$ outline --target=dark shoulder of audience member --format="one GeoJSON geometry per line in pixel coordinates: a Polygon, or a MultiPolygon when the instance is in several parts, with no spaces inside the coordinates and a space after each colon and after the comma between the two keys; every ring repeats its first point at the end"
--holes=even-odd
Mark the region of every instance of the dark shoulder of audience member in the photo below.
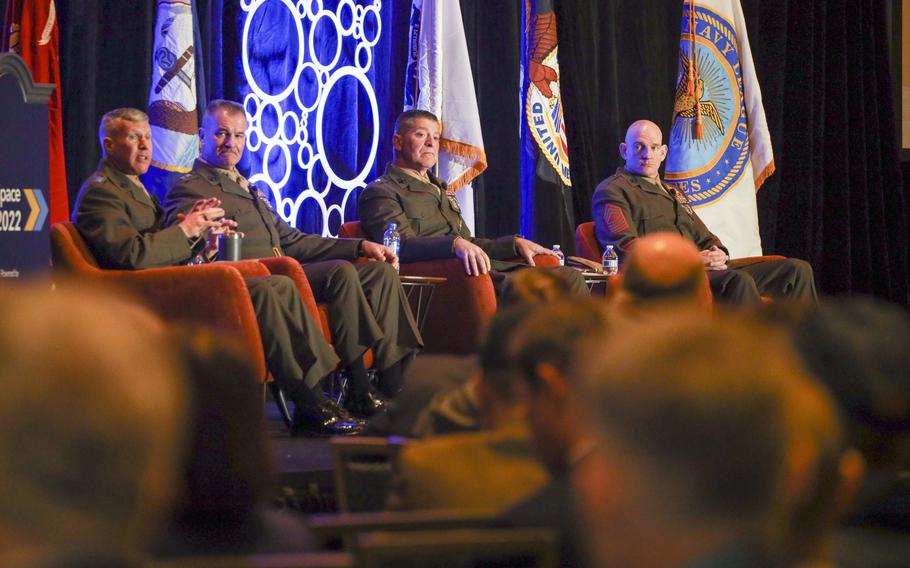
{"type": "Polygon", "coordinates": [[[313,548],[305,524],[293,514],[270,509],[268,501],[274,489],[272,456],[264,419],[261,386],[255,379],[255,372],[246,354],[230,340],[204,330],[179,330],[173,338],[182,353],[190,385],[192,398],[190,434],[183,474],[182,493],[176,505],[173,520],[158,543],[156,553],[162,557],[307,551],[313,548]]]}

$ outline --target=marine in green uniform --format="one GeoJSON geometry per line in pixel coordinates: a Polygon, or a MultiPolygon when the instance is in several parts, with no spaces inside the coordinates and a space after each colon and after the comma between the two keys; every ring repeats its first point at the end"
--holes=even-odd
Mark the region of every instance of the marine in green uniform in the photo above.
{"type": "MultiPolygon", "coordinates": [[[[169,227],[164,224],[165,213],[158,201],[146,191],[138,177],[148,170],[152,154],[151,132],[146,113],[125,107],[105,114],[101,122],[100,135],[104,156],[97,169],[81,187],[72,219],[102,267],[117,269],[143,269],[184,264],[205,253],[205,234],[211,230],[232,230],[236,224],[228,220],[217,220],[225,215],[218,200],[197,200],[179,222],[169,227]]],[[[339,360],[305,307],[292,281],[284,276],[245,278],[257,317],[269,370],[286,395],[296,402],[295,425],[299,433],[338,435],[358,432],[361,428],[346,412],[321,395],[313,392],[321,379],[335,368],[339,360]]]]}
{"type": "MultiPolygon", "coordinates": [[[[429,170],[437,164],[441,126],[434,114],[421,110],[411,110],[401,114],[397,120],[393,140],[395,160],[387,166],[384,175],[370,183],[360,196],[358,202],[358,215],[368,238],[379,241],[390,223],[397,223],[402,240],[401,253],[403,262],[456,257],[461,260],[468,275],[485,274],[494,271],[494,283],[502,279],[501,272],[534,265],[534,255],[556,255],[553,251],[516,234],[492,239],[474,237],[465,223],[454,193],[449,192],[446,184],[429,170]]],[[[589,292],[579,272],[570,268],[556,268],[571,283],[574,292],[585,295],[589,292]]]]}
{"type": "Polygon", "coordinates": [[[387,247],[361,239],[334,239],[304,233],[292,227],[273,210],[266,196],[235,170],[245,148],[246,117],[241,106],[235,102],[218,100],[209,104],[200,131],[202,143],[201,154],[191,173],[180,179],[168,193],[165,202],[169,223],[176,223],[199,199],[218,198],[228,218],[233,219],[244,236],[241,251],[244,259],[275,255],[287,255],[301,262],[317,301],[328,303],[330,324],[334,346],[343,363],[351,372],[356,394],[347,404],[354,410],[369,414],[371,407],[382,405],[370,390],[361,358],[367,349],[374,348],[376,369],[380,371],[380,385],[390,396],[400,388],[403,364],[423,344],[395,267],[399,258],[387,247]],[[379,262],[350,263],[358,257],[366,257],[379,262]]]}
{"type": "Polygon", "coordinates": [[[598,185],[593,196],[593,214],[597,237],[601,246],[614,245],[621,259],[638,237],[661,231],[674,232],[694,242],[701,252],[713,293],[719,301],[737,305],[758,302],[763,295],[817,301],[812,267],[805,261],[792,258],[751,263],[740,266],[729,264],[728,250],[699,218],[682,191],[662,181],[659,176],[659,168],[667,154],[667,146],[662,143],[662,134],[658,126],[651,121],[639,120],[630,125],[624,142],[620,144],[620,154],[626,164],[598,185]]]}

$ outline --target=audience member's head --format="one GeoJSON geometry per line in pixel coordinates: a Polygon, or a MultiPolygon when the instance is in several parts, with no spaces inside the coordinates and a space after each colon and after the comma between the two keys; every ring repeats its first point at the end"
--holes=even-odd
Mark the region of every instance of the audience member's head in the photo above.
{"type": "Polygon", "coordinates": [[[525,318],[520,331],[509,341],[508,354],[524,383],[529,403],[528,420],[534,439],[542,458],[549,469],[556,472],[564,471],[585,447],[588,428],[578,421],[576,409],[570,404],[568,374],[577,357],[596,356],[581,349],[591,337],[599,337],[606,331],[607,319],[602,302],[594,299],[551,300],[535,308],[534,312],[525,318]]]}
{"type": "Polygon", "coordinates": [[[480,368],[476,381],[480,409],[485,426],[494,428],[516,417],[525,407],[526,399],[522,384],[508,351],[508,343],[520,329],[527,318],[533,311],[533,306],[520,304],[500,311],[494,317],[487,329],[478,354],[480,368]]]}
{"type": "Polygon", "coordinates": [[[910,351],[907,347],[910,336],[910,315],[900,307],[870,298],[857,297],[852,299],[830,300],[805,316],[794,331],[794,343],[810,371],[827,386],[842,409],[848,428],[849,442],[862,452],[871,468],[903,469],[910,465],[907,443],[910,439],[910,351]]]}
{"type": "Polygon", "coordinates": [[[110,293],[104,294],[59,283],[55,292],[12,286],[0,287],[0,313],[4,314],[0,334],[0,381],[4,390],[0,402],[0,551],[0,565],[23,565],[47,555],[81,557],[92,554],[131,557],[145,549],[172,496],[184,423],[185,395],[181,372],[154,316],[110,293]]]}
{"type": "Polygon", "coordinates": [[[778,555],[793,508],[814,482],[823,447],[838,445],[839,430],[834,407],[824,391],[804,371],[781,336],[741,320],[700,318],[690,314],[637,326],[610,335],[609,341],[581,361],[574,373],[586,383],[582,395],[599,426],[598,448],[575,476],[594,530],[601,566],[685,566],[731,548],[748,555],[778,555]]]}
{"type": "Polygon", "coordinates": [[[678,309],[688,307],[705,310],[711,306],[711,295],[700,253],[692,242],[675,233],[659,232],[637,239],[633,245],[624,263],[620,297],[617,304],[624,314],[638,316],[645,312],[655,313],[669,308],[678,309]]]}
{"type": "Polygon", "coordinates": [[[511,277],[501,299],[501,306],[510,306],[518,304],[528,305],[533,304],[543,304],[572,296],[572,283],[564,276],[557,271],[541,269],[526,269],[518,272],[511,277]]]}
{"type": "Polygon", "coordinates": [[[858,298],[831,300],[786,322],[793,335],[794,343],[809,370],[828,388],[839,405],[845,424],[849,444],[861,453],[866,465],[866,477],[855,503],[856,508],[863,509],[886,495],[897,479],[900,471],[910,467],[910,352],[907,348],[907,339],[910,335],[910,315],[900,307],[870,298],[858,298]]]}

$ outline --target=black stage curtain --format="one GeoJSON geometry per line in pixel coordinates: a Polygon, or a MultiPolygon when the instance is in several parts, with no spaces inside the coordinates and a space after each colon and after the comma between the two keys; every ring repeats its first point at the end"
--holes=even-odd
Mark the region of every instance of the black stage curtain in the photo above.
{"type": "MultiPolygon", "coordinates": [[[[908,304],[908,199],[902,184],[889,52],[888,0],[831,0],[825,3],[796,0],[742,0],[775,151],[777,170],[758,194],[764,250],[812,261],[822,291],[828,293],[863,292],[908,304]]],[[[617,148],[627,124],[638,118],[650,118],[666,129],[672,109],[682,2],[663,0],[557,0],[564,109],[569,138],[576,222],[590,220],[590,198],[595,185],[620,165],[617,148]]],[[[102,112],[118,106],[146,106],[156,3],[118,0],[74,0],[58,3],[68,179],[72,201],[83,178],[91,172],[98,159],[97,122],[102,112]]],[[[461,1],[490,167],[475,185],[478,234],[490,237],[519,231],[517,107],[520,2],[461,1]]],[[[208,96],[235,97],[239,41],[236,34],[237,2],[220,0],[200,0],[198,4],[208,96]]],[[[377,88],[388,90],[387,122],[400,110],[403,69],[406,56],[408,2],[394,0],[394,21],[386,28],[402,39],[387,53],[388,80],[377,88]]],[[[377,158],[382,165],[392,154],[384,145],[377,158]]],[[[382,124],[381,140],[390,139],[391,124],[382,124]]]]}

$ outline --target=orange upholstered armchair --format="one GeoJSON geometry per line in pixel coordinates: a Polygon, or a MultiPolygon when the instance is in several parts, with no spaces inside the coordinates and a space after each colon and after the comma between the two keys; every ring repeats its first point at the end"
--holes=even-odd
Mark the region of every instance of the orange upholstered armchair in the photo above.
{"type": "MultiPolygon", "coordinates": [[[[601,262],[603,252],[595,232],[595,223],[592,221],[578,225],[576,231],[576,250],[579,256],[597,262],[601,262]]],[[[738,258],[730,260],[728,264],[732,266],[742,266],[757,262],[784,259],[785,257],[778,255],[767,255],[763,256],[738,258]]],[[[621,279],[610,279],[610,283],[609,288],[611,292],[618,289],[621,279]]],[[[769,298],[762,297],[765,302],[769,301],[769,298]]]]}
{"type": "Polygon", "coordinates": [[[135,271],[101,269],[76,227],[71,222],[58,222],[51,226],[52,257],[55,271],[81,279],[94,281],[124,290],[149,308],[166,322],[200,323],[233,337],[246,347],[262,382],[268,378],[263,350],[256,319],[243,276],[268,275],[268,268],[254,261],[227,264],[219,263],[190,267],[169,267],[135,271]]]}
{"type": "MultiPolygon", "coordinates": [[[[482,332],[495,313],[497,306],[497,301],[492,281],[489,275],[473,276],[466,275],[462,264],[457,258],[415,262],[400,265],[400,274],[404,276],[422,276],[443,277],[448,280],[436,289],[422,331],[426,353],[470,354],[477,351],[482,332]]],[[[341,224],[338,236],[348,238],[367,238],[358,220],[341,224]]],[[[559,263],[553,256],[539,255],[534,260],[540,266],[553,266],[559,263]]]]}

